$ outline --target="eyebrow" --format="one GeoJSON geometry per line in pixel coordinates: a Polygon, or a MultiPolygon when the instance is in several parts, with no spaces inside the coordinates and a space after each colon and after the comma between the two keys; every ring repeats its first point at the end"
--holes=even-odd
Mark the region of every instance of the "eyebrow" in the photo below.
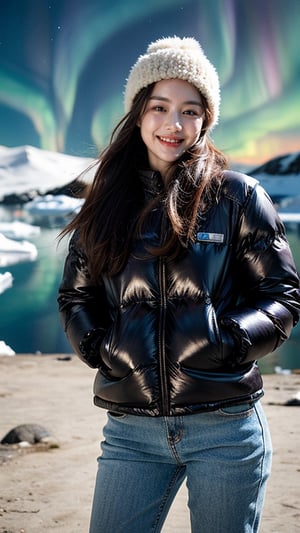
{"type": "MultiPolygon", "coordinates": [[[[195,105],[201,107],[203,106],[203,103],[198,101],[190,100],[188,101],[182,102],[183,105],[195,105]]],[[[170,99],[166,98],[167,97],[157,96],[154,95],[150,97],[149,100],[157,100],[166,102],[170,102],[170,99]]]]}

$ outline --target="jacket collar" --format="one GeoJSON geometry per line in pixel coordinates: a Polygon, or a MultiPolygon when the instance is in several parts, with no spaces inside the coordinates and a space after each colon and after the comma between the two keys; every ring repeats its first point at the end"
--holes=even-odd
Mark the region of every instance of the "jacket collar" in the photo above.
{"type": "Polygon", "coordinates": [[[143,170],[139,172],[139,177],[142,183],[146,199],[150,199],[159,195],[163,192],[164,188],[163,182],[160,173],[156,171],[150,170],[143,170]]]}

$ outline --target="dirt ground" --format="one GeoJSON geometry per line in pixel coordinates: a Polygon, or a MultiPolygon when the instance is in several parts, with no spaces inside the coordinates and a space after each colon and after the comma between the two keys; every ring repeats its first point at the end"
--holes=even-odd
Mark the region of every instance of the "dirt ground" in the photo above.
{"type": "MultiPolygon", "coordinates": [[[[63,533],[87,533],[99,445],[106,412],[95,407],[92,402],[92,388],[94,372],[75,357],[56,355],[25,355],[0,358],[0,440],[15,426],[25,423],[35,423],[44,426],[52,435],[58,447],[39,446],[35,445],[28,448],[0,447],[0,533],[38,533],[52,531],[63,533]]],[[[300,425],[300,407],[284,405],[300,391],[300,374],[294,373],[288,375],[270,374],[264,376],[265,393],[263,404],[269,421],[274,448],[273,469],[269,483],[261,529],[261,533],[300,533],[300,468],[299,459],[300,425]]],[[[183,486],[176,498],[164,528],[163,533],[186,533],[190,532],[186,501],[186,490],[183,486]]]]}

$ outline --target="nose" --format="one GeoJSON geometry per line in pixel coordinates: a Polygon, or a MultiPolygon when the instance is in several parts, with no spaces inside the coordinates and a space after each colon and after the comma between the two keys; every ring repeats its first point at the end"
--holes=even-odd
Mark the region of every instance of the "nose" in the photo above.
{"type": "Polygon", "coordinates": [[[182,126],[180,122],[178,121],[175,122],[175,127],[177,131],[181,131],[182,130],[182,126]]]}
{"type": "Polygon", "coordinates": [[[168,118],[167,125],[169,130],[172,131],[180,131],[182,130],[182,126],[178,113],[172,113],[168,118]]]}

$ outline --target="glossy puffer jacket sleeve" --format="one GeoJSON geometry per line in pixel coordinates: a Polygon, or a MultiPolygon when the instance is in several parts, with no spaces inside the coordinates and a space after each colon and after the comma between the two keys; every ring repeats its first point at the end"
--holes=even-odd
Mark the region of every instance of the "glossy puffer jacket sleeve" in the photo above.
{"type": "Polygon", "coordinates": [[[109,322],[104,287],[100,285],[95,286],[91,282],[87,266],[86,257],[76,242],[76,236],[73,236],[69,246],[69,251],[66,259],[61,283],[59,289],[58,303],[61,320],[68,340],[74,351],[85,363],[94,368],[101,367],[101,362],[99,352],[99,347],[107,330],[109,322]]]}
{"type": "Polygon", "coordinates": [[[289,336],[293,328],[299,320],[300,306],[300,300],[299,279],[289,245],[286,238],[284,227],[268,195],[263,188],[257,185],[245,206],[238,233],[236,250],[237,268],[237,277],[240,277],[240,283],[246,296],[244,301],[231,312],[225,313],[219,322],[234,336],[236,348],[233,363],[238,364],[250,362],[260,358],[278,348],[289,336]]]}

